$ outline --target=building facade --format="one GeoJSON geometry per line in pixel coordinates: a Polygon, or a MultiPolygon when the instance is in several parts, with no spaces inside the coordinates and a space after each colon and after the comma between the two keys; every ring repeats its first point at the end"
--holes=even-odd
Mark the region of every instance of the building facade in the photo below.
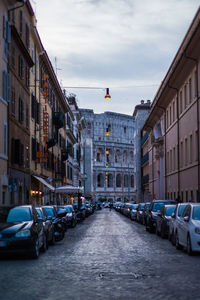
{"type": "Polygon", "coordinates": [[[86,167],[85,172],[87,176],[85,183],[85,191],[86,195],[91,194],[95,200],[108,201],[115,201],[119,200],[124,201],[135,201],[135,189],[134,166],[134,128],[135,130],[134,119],[132,116],[111,112],[107,112],[100,114],[94,114],[93,110],[85,109],[79,110],[86,121],[86,127],[83,132],[85,140],[85,155],[86,167]]]}
{"type": "Polygon", "coordinates": [[[200,90],[200,8],[196,14],[180,47],[154,99],[152,106],[151,111],[143,128],[143,135],[146,130],[149,135],[148,151],[149,153],[149,190],[153,198],[160,199],[166,198],[183,202],[192,201],[200,201],[200,121],[200,104],[199,104],[200,90]]]}
{"type": "Polygon", "coordinates": [[[144,138],[141,137],[141,130],[148,116],[150,109],[151,101],[149,100],[145,101],[141,99],[141,103],[135,107],[133,115],[135,121],[134,142],[135,147],[134,148],[134,154],[135,170],[136,190],[136,201],[139,202],[143,202],[144,200],[142,196],[142,182],[144,182],[145,178],[143,177],[147,175],[146,171],[145,173],[144,171],[144,175],[141,173],[141,166],[145,165],[147,161],[147,157],[142,152],[142,147],[144,142],[144,138]]]}

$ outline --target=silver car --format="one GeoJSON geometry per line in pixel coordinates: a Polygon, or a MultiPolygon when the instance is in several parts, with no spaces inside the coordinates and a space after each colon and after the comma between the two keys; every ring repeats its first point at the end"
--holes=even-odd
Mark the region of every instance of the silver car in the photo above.
{"type": "Polygon", "coordinates": [[[178,203],[176,206],[174,213],[173,213],[169,222],[169,224],[168,239],[173,243],[171,244],[175,245],[175,235],[177,224],[177,222],[180,218],[182,214],[185,207],[186,207],[187,203],[178,203]]]}

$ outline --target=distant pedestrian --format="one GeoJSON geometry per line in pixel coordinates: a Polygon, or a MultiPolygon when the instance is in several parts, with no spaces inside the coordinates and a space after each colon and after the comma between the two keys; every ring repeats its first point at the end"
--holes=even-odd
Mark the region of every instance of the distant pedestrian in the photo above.
{"type": "Polygon", "coordinates": [[[113,206],[111,202],[109,205],[109,210],[111,211],[112,210],[112,206],[113,206]]]}

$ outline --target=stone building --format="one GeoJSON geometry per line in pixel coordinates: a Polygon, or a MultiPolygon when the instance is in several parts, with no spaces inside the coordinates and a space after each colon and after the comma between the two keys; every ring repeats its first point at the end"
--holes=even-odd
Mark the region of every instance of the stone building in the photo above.
{"type": "Polygon", "coordinates": [[[188,201],[200,201],[200,102],[200,42],[200,10],[199,8],[194,18],[163,81],[153,101],[151,110],[143,128],[143,136],[145,131],[149,133],[149,141],[148,145],[149,159],[149,190],[153,198],[160,199],[164,198],[187,202],[188,201]]]}
{"type": "Polygon", "coordinates": [[[135,147],[134,148],[134,155],[135,169],[136,189],[136,201],[139,202],[143,202],[144,200],[143,196],[142,195],[142,184],[145,180],[146,172],[142,173],[141,170],[141,165],[143,166],[146,164],[147,160],[145,154],[143,156],[142,148],[143,150],[143,143],[145,142],[144,138],[141,137],[141,130],[148,116],[150,109],[151,105],[151,101],[149,100],[146,101],[142,100],[140,104],[135,106],[134,112],[133,115],[135,121],[134,142],[135,147]]]}
{"type": "Polygon", "coordinates": [[[85,140],[85,161],[88,161],[85,165],[85,172],[87,176],[85,183],[85,193],[87,197],[90,193],[95,200],[108,201],[115,201],[119,200],[124,201],[131,201],[135,200],[134,155],[134,132],[135,126],[133,117],[128,115],[111,112],[107,112],[100,114],[95,114],[91,109],[80,109],[81,114],[85,119],[86,123],[86,127],[83,133],[85,140]]]}

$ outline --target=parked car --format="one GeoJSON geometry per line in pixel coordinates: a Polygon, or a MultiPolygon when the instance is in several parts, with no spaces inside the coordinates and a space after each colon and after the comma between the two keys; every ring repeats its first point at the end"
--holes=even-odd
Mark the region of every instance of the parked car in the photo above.
{"type": "Polygon", "coordinates": [[[177,221],[181,216],[185,207],[186,207],[187,203],[178,203],[176,206],[176,208],[170,219],[169,224],[168,239],[171,240],[172,244],[175,245],[175,234],[177,225],[177,221]]]}
{"type": "Polygon", "coordinates": [[[124,206],[123,210],[123,214],[128,217],[130,217],[131,211],[134,204],[130,203],[125,203],[124,206]]]}
{"type": "Polygon", "coordinates": [[[47,248],[46,237],[43,225],[43,219],[39,217],[39,216],[35,208],[31,205],[24,205],[11,208],[5,207],[0,207],[0,252],[5,254],[10,253],[22,253],[29,254],[33,258],[38,258],[40,250],[45,251],[47,248]]]}
{"type": "Polygon", "coordinates": [[[136,217],[136,221],[140,223],[144,222],[143,221],[143,212],[145,204],[146,203],[139,203],[137,210],[136,217]]]}
{"type": "Polygon", "coordinates": [[[50,218],[44,208],[40,207],[36,207],[37,212],[39,216],[39,217],[43,219],[43,225],[46,237],[47,243],[47,249],[49,244],[54,245],[55,243],[54,227],[52,221],[51,216],[50,218]]]}
{"type": "Polygon", "coordinates": [[[148,209],[150,205],[150,202],[146,202],[144,206],[144,208],[142,212],[142,224],[145,225],[146,225],[146,218],[148,209]]]}
{"type": "Polygon", "coordinates": [[[83,221],[85,219],[86,215],[85,204],[82,204],[80,208],[78,210],[78,206],[75,202],[73,205],[73,206],[76,213],[76,217],[78,222],[83,221]]]}
{"type": "Polygon", "coordinates": [[[133,204],[132,209],[130,215],[131,220],[134,220],[135,221],[137,216],[137,212],[138,204],[133,204]]]}
{"type": "Polygon", "coordinates": [[[77,222],[76,214],[74,209],[73,206],[74,205],[62,205],[64,206],[59,206],[60,210],[61,208],[66,210],[67,211],[66,216],[66,218],[67,226],[74,227],[76,226],[77,222]]]}
{"type": "Polygon", "coordinates": [[[157,216],[156,225],[156,233],[157,235],[161,235],[162,238],[166,238],[164,237],[168,236],[169,226],[169,222],[173,213],[174,213],[176,206],[177,205],[164,205],[161,209],[157,216]]]}
{"type": "Polygon", "coordinates": [[[190,255],[195,251],[196,251],[200,252],[200,203],[191,203],[187,204],[182,214],[178,220],[177,221],[176,234],[175,232],[176,242],[176,248],[179,249],[182,247],[186,248],[188,254],[190,255]]]}
{"type": "Polygon", "coordinates": [[[163,206],[169,204],[176,204],[176,202],[172,200],[153,200],[150,204],[150,205],[147,211],[146,220],[146,231],[153,232],[155,232],[156,226],[156,224],[157,216],[163,206]]]}
{"type": "Polygon", "coordinates": [[[65,234],[65,228],[63,222],[63,216],[64,218],[66,214],[66,210],[65,213],[61,211],[62,212],[57,212],[56,208],[53,206],[43,206],[44,209],[47,213],[49,218],[50,217],[52,219],[53,227],[54,225],[54,230],[55,240],[58,241],[62,240],[64,238],[65,234]]]}

